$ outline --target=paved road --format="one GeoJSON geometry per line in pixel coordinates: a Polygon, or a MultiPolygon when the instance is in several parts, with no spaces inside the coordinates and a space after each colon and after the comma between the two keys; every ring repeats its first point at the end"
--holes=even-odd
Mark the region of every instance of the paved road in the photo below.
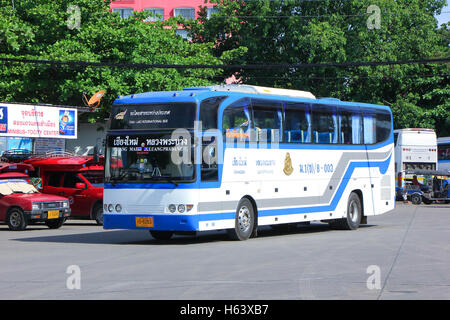
{"type": "Polygon", "coordinates": [[[145,231],[110,230],[106,231],[89,221],[69,220],[61,229],[51,230],[43,226],[29,226],[24,232],[10,232],[5,224],[0,225],[0,299],[234,299],[450,299],[450,205],[421,206],[398,204],[396,210],[381,216],[369,218],[369,224],[355,231],[331,231],[326,224],[314,223],[308,227],[300,226],[296,231],[282,232],[263,228],[258,238],[242,242],[229,241],[225,232],[203,233],[196,237],[178,236],[168,242],[157,242],[145,231]],[[78,270],[68,269],[71,265],[79,266],[79,282],[74,280],[78,270]]]}

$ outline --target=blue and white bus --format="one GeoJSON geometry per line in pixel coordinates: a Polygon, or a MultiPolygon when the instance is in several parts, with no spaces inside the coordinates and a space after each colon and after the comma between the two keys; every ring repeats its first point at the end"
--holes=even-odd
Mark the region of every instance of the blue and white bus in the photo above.
{"type": "Polygon", "coordinates": [[[437,138],[438,158],[438,170],[443,171],[441,170],[450,172],[450,137],[439,137],[441,138],[437,138]]]}
{"type": "Polygon", "coordinates": [[[258,226],[318,221],[328,222],[333,227],[353,230],[367,222],[367,217],[382,214],[393,209],[395,205],[394,147],[392,113],[387,106],[342,101],[331,98],[317,99],[309,92],[242,85],[220,85],[207,87],[189,88],[182,91],[142,93],[120,97],[113,104],[106,139],[104,206],[104,229],[147,229],[156,239],[169,239],[174,233],[226,229],[233,239],[244,240],[256,235],[258,226]]]}

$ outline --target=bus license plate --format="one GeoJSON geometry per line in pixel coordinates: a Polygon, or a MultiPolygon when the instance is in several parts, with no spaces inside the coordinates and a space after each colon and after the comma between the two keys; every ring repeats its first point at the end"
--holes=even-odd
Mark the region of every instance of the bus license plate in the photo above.
{"type": "Polygon", "coordinates": [[[136,227],[153,227],[153,217],[137,217],[135,218],[136,222],[136,227]]]}
{"type": "Polygon", "coordinates": [[[55,219],[59,218],[59,210],[50,210],[52,211],[48,211],[48,219],[55,219]]]}

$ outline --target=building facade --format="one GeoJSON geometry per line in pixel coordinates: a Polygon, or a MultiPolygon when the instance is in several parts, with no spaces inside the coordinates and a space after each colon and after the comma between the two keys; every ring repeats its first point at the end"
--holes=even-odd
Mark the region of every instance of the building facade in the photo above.
{"type": "Polygon", "coordinates": [[[154,17],[149,19],[150,21],[158,19],[162,20],[162,19],[166,20],[171,17],[179,16],[180,15],[186,18],[196,19],[199,6],[207,6],[209,11],[213,11],[213,5],[208,3],[205,4],[205,0],[132,0],[116,0],[111,2],[110,8],[115,12],[119,12],[122,17],[126,18],[130,16],[133,11],[140,11],[147,10],[159,15],[161,17],[154,17]]]}
{"type": "MultiPolygon", "coordinates": [[[[142,11],[146,10],[152,12],[154,16],[148,18],[147,21],[166,20],[172,17],[181,16],[187,19],[196,19],[198,16],[199,6],[206,6],[208,15],[216,11],[212,4],[205,3],[205,0],[130,0],[116,0],[111,2],[110,7],[113,12],[118,12],[122,18],[127,18],[131,16],[133,11],[142,11]]],[[[180,28],[175,32],[184,38],[187,38],[187,32],[180,28]]]]}

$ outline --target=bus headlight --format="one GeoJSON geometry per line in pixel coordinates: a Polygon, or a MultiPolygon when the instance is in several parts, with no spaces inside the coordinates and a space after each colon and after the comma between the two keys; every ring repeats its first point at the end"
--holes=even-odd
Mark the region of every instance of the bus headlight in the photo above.
{"type": "Polygon", "coordinates": [[[108,212],[112,212],[113,210],[113,205],[111,204],[109,204],[107,208],[108,208],[108,212]]]}
{"type": "Polygon", "coordinates": [[[186,208],[184,204],[180,204],[179,206],[178,204],[178,212],[180,213],[184,213],[186,208]]]}
{"type": "Polygon", "coordinates": [[[118,203],[115,207],[116,212],[121,212],[122,210],[122,206],[119,204],[118,203]]]}
{"type": "Polygon", "coordinates": [[[176,206],[174,204],[170,204],[168,207],[168,210],[172,213],[174,213],[176,210],[176,206]]]}

